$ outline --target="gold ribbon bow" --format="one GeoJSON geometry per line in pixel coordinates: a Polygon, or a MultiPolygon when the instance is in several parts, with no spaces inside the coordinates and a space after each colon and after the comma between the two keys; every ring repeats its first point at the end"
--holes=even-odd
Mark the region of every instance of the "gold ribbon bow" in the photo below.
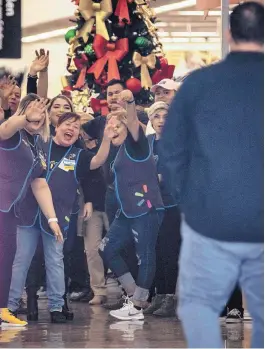
{"type": "Polygon", "coordinates": [[[91,0],[79,0],[79,11],[84,19],[86,20],[85,27],[85,31],[90,33],[96,21],[96,33],[102,36],[107,40],[110,40],[109,35],[106,27],[105,20],[111,15],[113,11],[112,6],[112,0],[102,0],[99,4],[91,0]]]}
{"type": "Polygon", "coordinates": [[[154,69],[156,64],[156,57],[154,53],[152,53],[149,55],[145,57],[141,56],[141,54],[137,52],[136,51],[133,55],[133,62],[136,68],[140,67],[141,65],[141,83],[142,87],[147,89],[152,87],[152,81],[149,72],[148,67],[152,69],[154,69]]]}

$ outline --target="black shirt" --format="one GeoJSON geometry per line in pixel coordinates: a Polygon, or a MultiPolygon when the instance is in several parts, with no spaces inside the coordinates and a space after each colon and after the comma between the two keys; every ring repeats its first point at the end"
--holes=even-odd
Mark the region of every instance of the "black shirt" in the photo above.
{"type": "MultiPolygon", "coordinates": [[[[92,159],[94,155],[92,152],[86,150],[82,150],[79,155],[78,161],[76,169],[76,174],[78,181],[79,181],[89,175],[90,169],[90,164],[92,159]]],[[[63,159],[70,147],[64,147],[57,144],[53,141],[52,143],[50,159],[50,163],[52,167],[63,159]]]]}

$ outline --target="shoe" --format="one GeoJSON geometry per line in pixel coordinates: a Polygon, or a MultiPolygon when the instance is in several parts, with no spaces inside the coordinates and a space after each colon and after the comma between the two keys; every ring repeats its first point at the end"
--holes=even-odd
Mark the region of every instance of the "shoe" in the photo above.
{"type": "Polygon", "coordinates": [[[174,295],[166,295],[166,296],[163,301],[161,307],[157,310],[153,312],[153,315],[163,317],[176,317],[176,300],[174,295]]]}
{"type": "Polygon", "coordinates": [[[90,305],[100,305],[106,303],[107,297],[105,296],[98,296],[100,295],[96,296],[98,295],[94,296],[94,298],[90,301],[89,302],[90,305]]]}
{"type": "Polygon", "coordinates": [[[19,309],[18,307],[17,314],[23,315],[27,315],[27,308],[25,303],[23,299],[21,299],[20,302],[19,309]]]}
{"type": "Polygon", "coordinates": [[[80,302],[84,303],[88,303],[94,298],[94,294],[92,290],[91,292],[87,293],[84,297],[80,299],[80,302]]]}
{"type": "Polygon", "coordinates": [[[76,302],[80,301],[85,297],[86,297],[89,292],[87,291],[81,291],[79,292],[72,292],[70,295],[69,300],[72,302],[76,302]]]}
{"type": "Polygon", "coordinates": [[[114,301],[110,302],[106,302],[105,304],[102,304],[103,308],[107,309],[108,310],[115,310],[119,309],[123,306],[124,302],[124,298],[122,297],[117,300],[113,302],[114,301]]]}
{"type": "Polygon", "coordinates": [[[6,308],[2,309],[1,308],[0,314],[1,322],[0,326],[3,327],[25,327],[28,323],[25,321],[21,320],[16,317],[15,313],[6,308]]]}
{"type": "Polygon", "coordinates": [[[226,319],[226,323],[239,323],[243,321],[243,315],[239,310],[235,308],[236,309],[231,310],[227,315],[226,319]]]}
{"type": "Polygon", "coordinates": [[[30,321],[38,321],[38,301],[39,295],[38,297],[36,288],[32,288],[30,287],[26,289],[27,295],[27,320],[30,321]]]}
{"type": "Polygon", "coordinates": [[[113,317],[117,319],[126,321],[135,320],[143,320],[144,318],[143,312],[141,308],[141,310],[136,309],[132,301],[127,297],[125,300],[122,308],[117,310],[111,310],[109,314],[113,317]]]}
{"type": "Polygon", "coordinates": [[[67,321],[66,317],[63,312],[64,311],[59,312],[61,311],[53,311],[55,312],[50,312],[51,318],[51,322],[54,323],[66,323],[67,321]]]}
{"type": "Polygon", "coordinates": [[[243,320],[246,321],[252,321],[252,319],[248,311],[246,311],[244,312],[244,316],[243,320]]]}
{"type": "Polygon", "coordinates": [[[64,304],[62,308],[62,312],[66,319],[66,320],[71,321],[74,319],[74,313],[71,311],[70,310],[68,306],[67,296],[66,295],[62,298],[64,298],[64,304]]]}
{"type": "Polygon", "coordinates": [[[161,307],[164,300],[166,296],[165,294],[156,294],[153,298],[151,303],[149,307],[148,307],[142,312],[146,315],[148,315],[152,314],[161,307]]]}

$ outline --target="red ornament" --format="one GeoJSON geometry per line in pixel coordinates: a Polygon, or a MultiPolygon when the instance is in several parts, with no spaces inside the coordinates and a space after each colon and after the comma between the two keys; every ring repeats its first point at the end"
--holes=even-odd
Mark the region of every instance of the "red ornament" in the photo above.
{"type": "Polygon", "coordinates": [[[156,84],[160,82],[161,80],[166,79],[172,79],[174,73],[175,67],[174,65],[168,65],[168,62],[166,58],[162,57],[158,60],[160,60],[160,69],[155,72],[152,77],[152,80],[153,84],[156,84]]]}
{"type": "Polygon", "coordinates": [[[131,78],[126,81],[126,85],[127,89],[129,89],[132,93],[136,94],[140,92],[142,88],[141,83],[142,82],[138,79],[133,77],[131,78]]]}
{"type": "Polygon", "coordinates": [[[92,108],[95,113],[100,112],[101,114],[101,116],[107,116],[109,112],[108,105],[108,104],[106,100],[102,100],[95,98],[91,98],[90,103],[91,108],[92,108]]]}

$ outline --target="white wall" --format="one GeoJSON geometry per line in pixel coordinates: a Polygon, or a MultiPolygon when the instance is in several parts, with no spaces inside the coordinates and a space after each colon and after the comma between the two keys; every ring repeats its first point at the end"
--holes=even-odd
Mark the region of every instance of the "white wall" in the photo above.
{"type": "Polygon", "coordinates": [[[73,16],[76,6],[69,0],[22,0],[22,27],[25,28],[25,27],[37,25],[42,23],[51,22],[59,19],[68,17],[73,16]]]}
{"type": "Polygon", "coordinates": [[[35,54],[35,50],[40,48],[49,49],[50,53],[49,78],[49,97],[53,97],[60,92],[62,88],[61,81],[61,76],[67,73],[65,68],[67,60],[66,53],[67,53],[68,45],[63,38],[55,38],[44,41],[28,44],[22,44],[22,58],[17,60],[13,59],[0,59],[0,67],[4,66],[10,68],[13,72],[24,70],[25,68],[29,68],[30,64],[34,58],[35,54]]]}

